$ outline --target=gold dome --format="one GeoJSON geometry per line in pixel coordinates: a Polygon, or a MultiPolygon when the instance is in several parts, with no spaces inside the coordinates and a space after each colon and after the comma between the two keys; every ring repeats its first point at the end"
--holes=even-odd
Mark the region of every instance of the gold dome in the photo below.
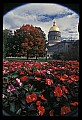
{"type": "Polygon", "coordinates": [[[56,21],[53,22],[53,27],[51,27],[49,31],[60,31],[60,30],[56,25],[56,21]]]}

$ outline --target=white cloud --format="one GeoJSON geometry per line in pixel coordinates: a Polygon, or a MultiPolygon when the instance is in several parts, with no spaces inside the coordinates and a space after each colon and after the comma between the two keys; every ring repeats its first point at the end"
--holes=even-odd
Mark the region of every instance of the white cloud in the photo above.
{"type": "Polygon", "coordinates": [[[19,28],[24,24],[32,24],[34,26],[41,27],[44,31],[46,34],[46,38],[48,34],[48,32],[50,28],[53,24],[53,20],[56,19],[57,25],[60,29],[62,36],[63,37],[67,37],[72,35],[74,38],[78,38],[79,34],[78,36],[78,28],[77,24],[79,23],[79,15],[77,14],[73,11],[65,7],[58,4],[40,3],[29,3],[31,4],[26,4],[17,8],[16,8],[4,15],[3,20],[3,29],[7,28],[13,30],[15,30],[19,28]],[[70,31],[73,31],[74,34],[69,34],[70,31]],[[41,21],[43,20],[44,22],[41,21]]]}

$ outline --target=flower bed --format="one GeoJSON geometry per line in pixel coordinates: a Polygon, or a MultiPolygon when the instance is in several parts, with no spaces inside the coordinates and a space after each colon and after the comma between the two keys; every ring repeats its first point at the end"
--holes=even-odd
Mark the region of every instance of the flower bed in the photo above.
{"type": "Polygon", "coordinates": [[[20,116],[18,115],[25,116],[63,116],[68,115],[73,111],[77,109],[78,109],[78,98],[79,78],[79,62],[75,61],[66,61],[64,62],[60,60],[56,60],[48,62],[41,62],[29,61],[21,61],[23,62],[17,61],[11,61],[4,60],[3,63],[3,93],[2,95],[3,109],[8,112],[6,113],[11,113],[11,115],[20,116]]]}

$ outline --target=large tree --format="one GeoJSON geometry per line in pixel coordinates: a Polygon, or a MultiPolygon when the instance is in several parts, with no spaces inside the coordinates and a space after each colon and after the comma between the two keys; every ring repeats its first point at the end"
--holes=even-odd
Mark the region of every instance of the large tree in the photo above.
{"type": "Polygon", "coordinates": [[[3,58],[5,58],[10,55],[12,54],[12,49],[11,51],[12,47],[12,44],[13,34],[11,30],[7,29],[6,29],[4,30],[3,31],[3,58]]]}
{"type": "Polygon", "coordinates": [[[27,56],[27,58],[28,60],[28,57],[32,57],[37,56],[35,57],[42,56],[43,56],[45,52],[45,33],[40,29],[42,28],[34,27],[33,25],[29,25],[28,24],[24,25],[14,32],[14,36],[16,40],[14,41],[17,41],[17,45],[19,45],[19,52],[18,49],[16,54],[22,53],[20,54],[23,55],[27,56]]]}

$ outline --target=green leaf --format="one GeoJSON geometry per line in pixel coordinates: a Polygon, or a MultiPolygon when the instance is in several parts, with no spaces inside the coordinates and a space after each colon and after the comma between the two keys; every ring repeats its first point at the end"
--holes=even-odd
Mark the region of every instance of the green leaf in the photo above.
{"type": "MultiPolygon", "coordinates": [[[[5,76],[2,77],[7,80],[9,79],[9,78],[5,76]]],[[[3,80],[3,82],[4,82],[4,81],[3,80]]]]}
{"type": "Polygon", "coordinates": [[[28,88],[27,84],[26,86],[25,84],[24,88],[28,88]]]}
{"type": "Polygon", "coordinates": [[[7,95],[6,94],[8,93],[4,91],[3,90],[3,94],[7,95]]]}
{"type": "Polygon", "coordinates": [[[26,93],[26,96],[30,95],[28,94],[30,93],[26,93]]]}
{"type": "Polygon", "coordinates": [[[27,92],[28,90],[28,86],[24,86],[24,88],[27,92]]]}
{"type": "Polygon", "coordinates": [[[37,88],[33,88],[33,91],[36,91],[37,88]]]}
{"type": "Polygon", "coordinates": [[[29,91],[32,91],[33,89],[33,84],[29,89],[29,91]]]}
{"type": "Polygon", "coordinates": [[[9,106],[8,103],[8,101],[4,102],[6,103],[3,103],[4,108],[5,107],[9,106]]]}
{"type": "Polygon", "coordinates": [[[33,92],[38,95],[41,93],[39,92],[33,92]]]}
{"type": "Polygon", "coordinates": [[[18,74],[10,74],[9,77],[13,77],[14,78],[18,77],[18,74]]]}
{"type": "Polygon", "coordinates": [[[10,111],[15,112],[15,103],[13,102],[11,103],[10,104],[10,111]]]}
{"type": "Polygon", "coordinates": [[[20,115],[21,111],[21,107],[16,113],[16,114],[20,115]]]}

